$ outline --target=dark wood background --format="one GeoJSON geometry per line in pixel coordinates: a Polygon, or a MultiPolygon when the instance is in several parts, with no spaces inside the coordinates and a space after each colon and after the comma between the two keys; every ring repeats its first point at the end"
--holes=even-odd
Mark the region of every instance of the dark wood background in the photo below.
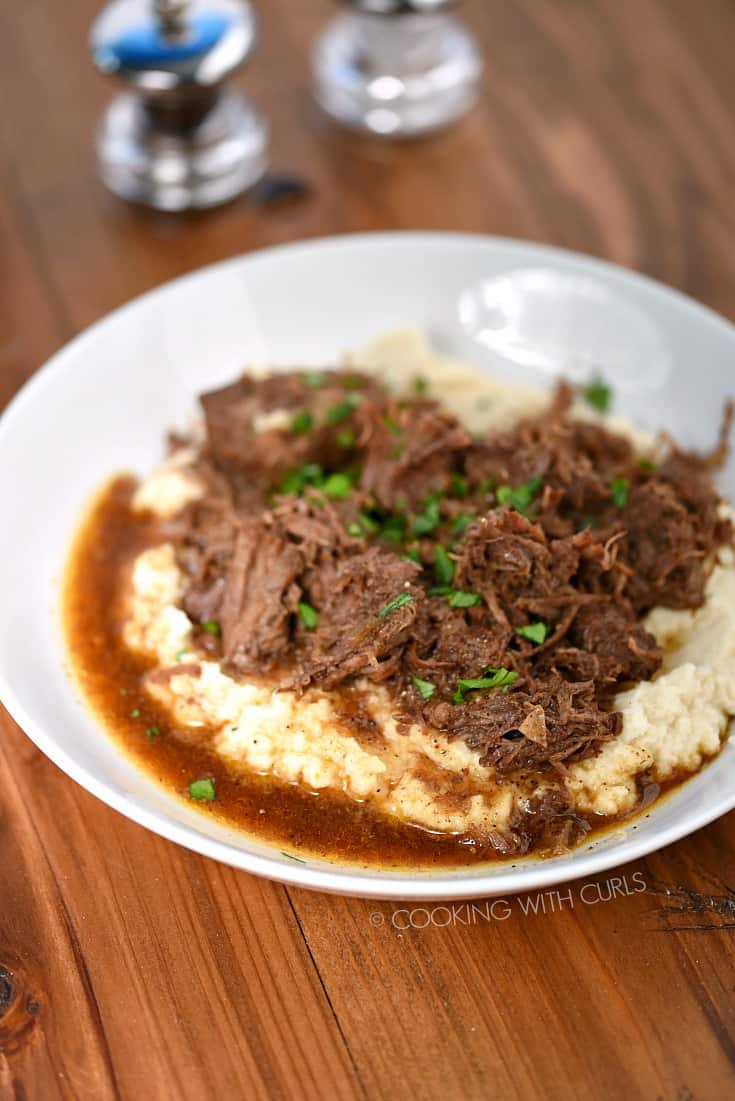
{"type": "MultiPolygon", "coordinates": [[[[735,1094],[735,856],[735,814],[621,873],[615,898],[605,876],[581,898],[579,885],[545,913],[524,915],[516,901],[508,918],[464,924],[467,914],[399,913],[400,907],[294,891],[233,871],[175,847],[118,816],[66,779],[3,714],[0,718],[0,1097],[39,1101],[92,1099],[313,1098],[614,1098],[716,1101],[735,1094]]],[[[357,139],[334,130],[308,101],[308,50],[313,37],[334,9],[329,0],[262,0],[263,46],[242,81],[272,119],[274,167],[306,175],[313,191],[305,200],[260,209],[246,198],[210,215],[176,219],[129,208],[106,194],[95,176],[92,129],[111,90],[90,68],[85,34],[98,6],[90,0],[7,0],[0,11],[0,402],[4,403],[47,356],[86,325],[132,296],[194,267],[264,245],[331,232],[402,227],[471,230],[544,240],[610,258],[664,280],[735,319],[735,145],[732,78],[735,7],[730,0],[472,0],[462,7],[486,48],[488,64],[482,104],[461,125],[427,142],[400,146],[357,139]]]]}

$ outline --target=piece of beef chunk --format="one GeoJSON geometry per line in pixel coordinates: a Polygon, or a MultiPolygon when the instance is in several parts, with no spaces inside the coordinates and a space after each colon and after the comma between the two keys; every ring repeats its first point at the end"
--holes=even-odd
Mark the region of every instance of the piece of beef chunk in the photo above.
{"type": "Polygon", "coordinates": [[[538,768],[547,763],[557,765],[580,758],[598,750],[603,743],[619,733],[622,721],[620,713],[603,711],[595,698],[594,683],[590,681],[573,683],[565,680],[558,674],[550,674],[505,693],[497,690],[473,693],[462,702],[430,702],[425,709],[425,717],[431,725],[451,736],[461,736],[468,746],[481,752],[481,764],[494,767],[501,774],[514,770],[538,768]]]}
{"type": "Polygon", "coordinates": [[[278,484],[288,472],[312,462],[330,470],[349,460],[356,441],[355,412],[364,401],[383,400],[382,391],[376,380],[352,371],[301,371],[278,373],[261,379],[246,375],[230,386],[203,395],[201,399],[207,430],[207,452],[219,468],[239,485],[256,485],[264,492],[278,484]]]}
{"type": "Polygon", "coordinates": [[[374,680],[384,680],[394,671],[402,649],[409,637],[419,604],[424,598],[423,590],[414,582],[421,569],[415,563],[403,561],[395,554],[372,547],[365,551],[308,572],[303,579],[307,598],[318,611],[319,625],[312,638],[309,652],[292,675],[285,677],[284,685],[303,687],[312,681],[326,688],[334,687],[351,678],[364,675],[374,680]]]}
{"type": "Polygon", "coordinates": [[[551,651],[549,656],[557,668],[562,668],[580,680],[593,680],[609,684],[650,679],[661,665],[662,652],[654,637],[639,624],[631,611],[617,604],[599,601],[579,608],[571,625],[564,644],[551,651]]]}
{"type": "Polygon", "coordinates": [[[296,613],[301,591],[298,579],[303,567],[303,557],[298,547],[284,537],[278,526],[263,518],[244,518],[239,523],[232,557],[226,575],[219,615],[223,653],[226,667],[243,674],[267,671],[277,661],[287,654],[291,638],[291,617],[296,613]]]}
{"type": "Polygon", "coordinates": [[[470,436],[457,420],[432,402],[424,401],[412,404],[394,400],[385,404],[369,403],[357,412],[365,453],[361,484],[362,488],[373,495],[378,503],[386,508],[417,509],[430,493],[442,493],[449,488],[453,471],[458,467],[462,451],[470,444],[470,436]]]}
{"type": "Polygon", "coordinates": [[[662,605],[674,608],[695,608],[702,604],[709,563],[707,559],[713,548],[711,533],[701,527],[697,513],[689,509],[671,484],[657,477],[634,489],[620,519],[626,531],[625,556],[630,571],[624,593],[640,615],[656,605],[662,605]]]}

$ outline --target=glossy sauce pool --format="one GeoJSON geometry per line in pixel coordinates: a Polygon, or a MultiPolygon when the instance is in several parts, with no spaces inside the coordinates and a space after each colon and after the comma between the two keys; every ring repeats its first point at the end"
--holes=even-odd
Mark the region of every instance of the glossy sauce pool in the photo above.
{"type": "MultiPolygon", "coordinates": [[[[201,777],[215,780],[216,801],[194,804],[198,809],[264,842],[276,845],[283,854],[298,859],[312,855],[354,865],[393,868],[456,867],[519,859],[518,854],[505,857],[467,835],[445,836],[396,821],[336,792],[308,792],[299,786],[257,775],[234,777],[214,753],[205,747],[181,740],[166,711],[151,700],[142,687],[143,676],[152,664],[132,653],[122,642],[123,611],[121,598],[132,562],[141,551],[166,539],[162,522],[134,514],[129,506],[136,482],[122,475],[108,484],[90,510],[75,541],[64,580],[63,609],[65,633],[73,671],[92,710],[128,756],[165,787],[189,802],[188,783],[201,777]]],[[[618,825],[620,819],[581,819],[589,835],[618,825]]],[[[638,815],[662,792],[653,783],[642,790],[638,815]]],[[[666,783],[667,790],[682,782],[666,783]]]]}

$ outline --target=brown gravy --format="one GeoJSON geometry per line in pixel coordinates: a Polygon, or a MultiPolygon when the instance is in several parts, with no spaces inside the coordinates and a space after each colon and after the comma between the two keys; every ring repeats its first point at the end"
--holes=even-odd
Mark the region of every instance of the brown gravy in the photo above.
{"type": "MultiPolygon", "coordinates": [[[[167,788],[188,800],[188,783],[207,776],[215,781],[216,801],[195,806],[200,810],[265,842],[275,844],[284,855],[300,860],[299,853],[362,866],[430,868],[463,866],[520,858],[500,856],[495,850],[467,835],[443,836],[393,820],[336,792],[310,793],[296,785],[257,775],[235,778],[215,755],[204,747],[181,740],[165,710],[154,703],[142,689],[142,677],[150,666],[123,645],[121,595],[127,571],[136,555],[166,538],[163,523],[134,514],[129,506],[136,483],[132,477],[120,476],[108,485],[92,507],[74,543],[65,578],[63,598],[64,625],[71,662],[86,699],[103,724],[130,757],[167,788]]],[[[357,739],[382,738],[378,730],[372,731],[345,700],[343,722],[357,739]]],[[[646,786],[636,813],[642,812],[661,792],[657,784],[646,786]]],[[[585,821],[589,836],[615,824],[617,820],[596,818],[585,821]]]]}

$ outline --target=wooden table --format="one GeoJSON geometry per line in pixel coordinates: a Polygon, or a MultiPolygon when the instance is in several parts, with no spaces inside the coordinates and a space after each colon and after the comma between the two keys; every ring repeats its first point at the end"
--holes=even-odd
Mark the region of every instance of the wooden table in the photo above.
{"type": "MultiPolygon", "coordinates": [[[[543,900],[510,900],[493,913],[348,900],[284,888],[217,865],[149,834],[96,801],[45,760],[6,716],[0,717],[0,1097],[36,1101],[301,1098],[614,1098],[716,1101],[735,1094],[735,856],[735,813],[654,857],[590,881],[543,900]]],[[[262,0],[263,42],[244,82],[272,119],[274,167],[305,174],[314,190],[306,200],[260,208],[245,199],[210,215],[176,219],[133,209],[105,194],[95,175],[92,131],[110,90],[89,66],[85,34],[98,5],[90,0],[25,0],[0,12],[0,401],[4,402],[61,342],[135,294],[197,266],[268,244],[338,231],[414,227],[488,232],[547,241],[607,257],[667,281],[735,319],[735,232],[732,61],[735,9],[727,0],[471,0],[464,7],[488,53],[483,103],[462,124],[433,140],[411,145],[383,145],[338,133],[320,117],[308,98],[308,45],[333,9],[328,0],[262,0]]]]}

